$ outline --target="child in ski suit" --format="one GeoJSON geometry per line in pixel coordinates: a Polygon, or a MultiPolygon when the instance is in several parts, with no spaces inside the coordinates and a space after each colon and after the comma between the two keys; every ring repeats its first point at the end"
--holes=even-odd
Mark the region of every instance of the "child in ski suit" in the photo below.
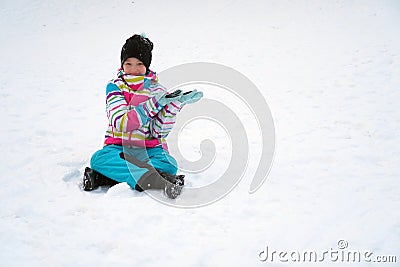
{"type": "Polygon", "coordinates": [[[166,88],[159,84],[156,73],[149,69],[152,58],[153,43],[146,36],[136,34],[127,39],[121,51],[121,67],[118,72],[117,78],[110,81],[106,88],[106,108],[108,120],[108,128],[106,132],[103,150],[96,151],[91,159],[90,168],[86,167],[83,182],[83,189],[87,191],[95,189],[101,185],[112,185],[118,183],[125,182],[133,188],[139,191],[150,189],[164,189],[169,198],[176,198],[181,192],[184,182],[184,175],[177,175],[177,161],[169,154],[165,138],[171,130],[176,120],[176,116],[185,104],[197,102],[203,96],[202,92],[192,91],[183,93],[180,89],[168,94],[166,88]]]}

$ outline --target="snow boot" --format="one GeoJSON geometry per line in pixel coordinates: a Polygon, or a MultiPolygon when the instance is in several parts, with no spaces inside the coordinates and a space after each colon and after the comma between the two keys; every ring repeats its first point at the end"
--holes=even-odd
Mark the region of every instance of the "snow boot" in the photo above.
{"type": "Polygon", "coordinates": [[[163,172],[157,170],[157,172],[153,171],[150,171],[144,174],[137,182],[135,189],[141,192],[142,191],[150,189],[163,189],[165,194],[170,198],[173,199],[180,195],[181,192],[184,185],[184,175],[174,175],[163,172]]]}
{"type": "Polygon", "coordinates": [[[111,179],[88,167],[86,167],[85,170],[82,185],[82,189],[86,191],[91,191],[97,189],[99,186],[108,185],[112,186],[118,183],[117,181],[111,179]]]}
{"type": "Polygon", "coordinates": [[[141,161],[135,158],[128,154],[121,152],[120,155],[121,158],[139,167],[149,169],[137,182],[135,189],[141,192],[148,189],[163,189],[165,194],[170,198],[173,199],[180,195],[181,192],[184,185],[184,175],[174,175],[167,173],[161,171],[155,168],[147,162],[141,161]]]}
{"type": "Polygon", "coordinates": [[[166,183],[164,188],[164,192],[169,198],[174,199],[178,197],[181,193],[184,185],[185,185],[185,175],[174,175],[164,172],[157,170],[160,175],[166,180],[166,183]]]}
{"type": "Polygon", "coordinates": [[[173,175],[163,172],[159,172],[162,177],[167,181],[164,188],[164,192],[169,198],[174,199],[178,197],[180,195],[184,185],[184,175],[173,175]]]}

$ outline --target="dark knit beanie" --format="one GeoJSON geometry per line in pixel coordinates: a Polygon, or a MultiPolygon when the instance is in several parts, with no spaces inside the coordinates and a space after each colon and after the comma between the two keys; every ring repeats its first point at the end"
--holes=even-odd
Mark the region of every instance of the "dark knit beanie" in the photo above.
{"type": "Polygon", "coordinates": [[[134,34],[136,35],[134,35],[128,39],[126,41],[122,48],[121,53],[121,67],[126,60],[127,59],[131,57],[137,58],[138,60],[142,61],[146,68],[146,70],[148,70],[151,63],[152,57],[153,44],[149,39],[142,35],[134,34]]]}

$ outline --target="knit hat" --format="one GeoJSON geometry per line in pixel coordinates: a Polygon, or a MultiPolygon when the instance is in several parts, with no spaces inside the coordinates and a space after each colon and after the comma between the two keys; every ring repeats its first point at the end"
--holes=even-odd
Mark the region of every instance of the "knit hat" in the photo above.
{"type": "Polygon", "coordinates": [[[138,60],[142,61],[146,68],[146,70],[148,70],[151,63],[152,57],[153,43],[147,38],[146,38],[144,34],[140,35],[136,34],[127,39],[126,41],[122,48],[121,53],[121,67],[126,60],[127,59],[131,57],[137,58],[138,60]]]}

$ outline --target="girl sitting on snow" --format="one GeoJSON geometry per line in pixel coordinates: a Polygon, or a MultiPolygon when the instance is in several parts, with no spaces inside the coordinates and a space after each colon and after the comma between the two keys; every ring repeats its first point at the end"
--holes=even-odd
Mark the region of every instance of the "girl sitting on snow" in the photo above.
{"type": "Polygon", "coordinates": [[[93,155],[90,162],[91,168],[87,167],[84,174],[82,188],[87,191],[93,190],[102,185],[113,185],[117,183],[125,182],[133,188],[139,191],[150,189],[163,189],[169,198],[175,198],[179,195],[184,184],[184,175],[177,175],[177,162],[169,153],[165,139],[175,122],[176,116],[185,104],[197,102],[204,95],[196,90],[184,93],[180,89],[168,94],[166,88],[159,84],[156,73],[149,69],[152,58],[153,43],[143,35],[133,35],[124,44],[121,51],[121,67],[118,72],[117,78],[110,81],[106,88],[106,108],[108,120],[108,127],[105,137],[104,147],[93,155]]]}

